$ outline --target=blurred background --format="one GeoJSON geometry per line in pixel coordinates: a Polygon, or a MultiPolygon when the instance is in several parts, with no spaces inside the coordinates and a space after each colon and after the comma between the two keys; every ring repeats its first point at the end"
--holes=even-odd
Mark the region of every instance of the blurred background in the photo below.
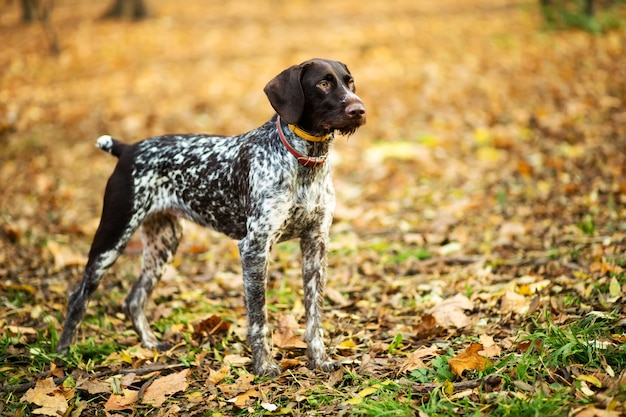
{"type": "MultiPolygon", "coordinates": [[[[177,132],[203,132],[230,135],[251,130],[269,119],[273,112],[262,91],[265,83],[286,67],[316,56],[344,61],[355,77],[357,91],[366,104],[369,122],[350,138],[338,137],[332,154],[338,203],[333,239],[335,249],[356,248],[353,271],[344,276],[402,276],[420,273],[419,259],[447,255],[516,258],[552,250],[572,261],[571,251],[558,252],[565,239],[613,238],[610,251],[620,252],[626,225],[623,206],[626,193],[626,38],[623,3],[607,1],[445,0],[436,1],[396,0],[362,0],[142,1],[43,0],[30,2],[2,1],[0,15],[0,277],[10,283],[68,275],[75,280],[99,218],[102,191],[116,160],[94,148],[95,138],[106,133],[130,142],[154,135],[177,132]]],[[[191,232],[182,253],[211,251],[215,236],[191,232]]],[[[516,276],[522,272],[508,269],[504,276],[516,276]]],[[[530,267],[544,274],[546,265],[530,267]]]]}

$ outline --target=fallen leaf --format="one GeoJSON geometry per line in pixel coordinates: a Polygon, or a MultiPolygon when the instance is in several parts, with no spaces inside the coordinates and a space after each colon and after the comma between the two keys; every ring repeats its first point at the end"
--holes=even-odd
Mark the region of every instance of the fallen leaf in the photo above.
{"type": "Polygon", "coordinates": [[[307,347],[307,345],[298,334],[299,326],[294,316],[290,314],[280,316],[277,329],[273,334],[273,343],[278,347],[286,350],[303,349],[307,347]]]}
{"type": "Polygon", "coordinates": [[[62,388],[58,387],[54,384],[53,378],[48,378],[46,379],[37,381],[35,387],[31,388],[21,397],[21,401],[35,404],[42,407],[32,410],[33,414],[40,414],[54,416],[63,415],[68,408],[66,396],[62,388]]]}
{"type": "Polygon", "coordinates": [[[344,339],[338,346],[337,344],[337,349],[342,352],[342,354],[346,355],[350,355],[350,351],[354,350],[357,346],[356,342],[352,339],[344,339]]]}
{"type": "Polygon", "coordinates": [[[101,381],[97,380],[93,381],[89,380],[85,380],[76,386],[77,389],[86,391],[92,394],[111,393],[112,391],[111,384],[101,381]]]}
{"type": "Polygon", "coordinates": [[[352,305],[352,301],[343,296],[339,291],[331,287],[327,287],[325,291],[325,297],[329,300],[334,304],[344,308],[352,305]]]}
{"type": "Polygon", "coordinates": [[[501,300],[501,305],[500,310],[502,314],[516,313],[522,315],[528,311],[530,303],[530,299],[528,299],[523,295],[510,291],[506,291],[501,300]]]}
{"type": "Polygon", "coordinates": [[[6,328],[9,332],[15,335],[25,335],[29,334],[33,335],[37,333],[36,329],[29,327],[17,326],[10,325],[6,326],[6,328]]]}
{"type": "Polygon", "coordinates": [[[453,358],[448,360],[448,364],[455,375],[461,377],[463,372],[467,370],[476,370],[480,371],[484,370],[489,363],[488,359],[477,354],[484,349],[482,344],[476,343],[472,343],[470,346],[453,358]]]}
{"type": "Polygon", "coordinates": [[[228,402],[235,404],[238,408],[243,408],[247,406],[249,401],[253,398],[259,398],[260,394],[257,390],[251,389],[228,400],[228,402]]]}
{"type": "Polygon", "coordinates": [[[136,390],[123,389],[121,394],[111,394],[107,401],[104,405],[104,410],[116,411],[128,409],[133,409],[135,406],[135,404],[138,400],[138,391],[136,390]]]}
{"type": "Polygon", "coordinates": [[[215,371],[211,369],[209,372],[209,377],[208,379],[211,384],[216,385],[220,383],[225,377],[229,375],[230,371],[230,367],[228,366],[222,366],[220,370],[219,371],[215,371]]]}
{"type": "Polygon", "coordinates": [[[281,370],[282,369],[291,369],[299,367],[304,365],[305,364],[301,361],[297,359],[293,358],[285,358],[280,361],[281,370]]]}
{"type": "Polygon", "coordinates": [[[615,276],[613,276],[610,281],[609,287],[609,291],[610,299],[606,301],[612,302],[616,302],[619,297],[621,297],[621,286],[619,282],[615,276]]]}
{"type": "Polygon", "coordinates": [[[265,403],[261,403],[261,407],[266,410],[270,412],[273,412],[277,410],[278,408],[278,406],[272,403],[263,402],[265,403]]]}
{"type": "Polygon", "coordinates": [[[592,397],[595,395],[594,391],[590,389],[586,381],[582,380],[580,382],[580,387],[579,389],[585,396],[592,397]]]}
{"type": "Polygon", "coordinates": [[[253,386],[252,384],[254,380],[254,375],[250,374],[243,374],[232,384],[224,384],[217,386],[227,398],[235,395],[241,393],[251,390],[253,386]]]}
{"type": "Polygon", "coordinates": [[[363,399],[375,393],[381,389],[383,385],[387,385],[389,384],[384,382],[381,384],[375,384],[369,387],[367,387],[360,391],[352,398],[341,404],[345,405],[357,405],[361,403],[363,399]]]}
{"type": "Polygon", "coordinates": [[[586,408],[579,412],[573,415],[576,417],[619,417],[623,415],[620,411],[601,409],[596,408],[592,406],[587,408],[586,408]]]}
{"type": "Polygon", "coordinates": [[[169,396],[177,392],[186,390],[188,386],[187,379],[187,375],[190,369],[184,369],[184,370],[157,379],[146,389],[142,398],[142,402],[158,407],[162,405],[169,396]]]}
{"type": "Polygon", "coordinates": [[[420,368],[427,368],[422,359],[429,356],[434,356],[436,349],[431,347],[420,347],[411,354],[402,364],[398,372],[401,373],[409,372],[415,369],[420,368]]]}
{"type": "Polygon", "coordinates": [[[433,308],[430,312],[435,319],[438,325],[444,328],[462,328],[470,325],[472,321],[465,313],[466,310],[472,310],[475,306],[468,298],[461,294],[458,294],[453,297],[446,299],[433,308]]]}
{"type": "Polygon", "coordinates": [[[415,337],[420,340],[427,339],[441,334],[445,330],[437,324],[435,317],[431,314],[422,314],[418,323],[413,325],[413,330],[416,332],[415,337]]]}
{"type": "Polygon", "coordinates": [[[479,336],[480,343],[483,345],[483,350],[479,352],[480,355],[489,358],[496,357],[501,354],[501,348],[494,341],[493,337],[484,334],[479,336]]]}
{"type": "Polygon", "coordinates": [[[574,378],[580,381],[585,381],[590,383],[596,387],[598,388],[602,388],[602,383],[599,379],[592,375],[577,375],[579,376],[574,376],[574,378]]]}
{"type": "Polygon", "coordinates": [[[230,328],[231,324],[230,322],[225,321],[220,317],[216,315],[211,315],[211,316],[193,325],[194,333],[194,337],[205,335],[214,335],[219,333],[226,334],[230,328]]]}
{"type": "Polygon", "coordinates": [[[69,266],[74,266],[76,265],[81,266],[86,264],[87,258],[83,253],[79,253],[74,251],[68,247],[53,241],[47,241],[47,248],[53,256],[55,269],[59,270],[69,266]]]}
{"type": "Polygon", "coordinates": [[[249,357],[245,357],[240,355],[233,354],[231,355],[227,355],[225,356],[223,361],[226,365],[234,367],[239,367],[244,366],[250,363],[251,363],[251,359],[249,357]]]}

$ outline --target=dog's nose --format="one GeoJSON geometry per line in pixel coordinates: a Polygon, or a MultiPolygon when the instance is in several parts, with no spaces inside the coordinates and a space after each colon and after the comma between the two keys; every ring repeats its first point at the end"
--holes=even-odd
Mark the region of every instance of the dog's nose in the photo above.
{"type": "Polygon", "coordinates": [[[348,105],[345,110],[346,114],[351,118],[356,119],[363,118],[365,115],[365,110],[364,105],[360,102],[355,102],[348,105]]]}

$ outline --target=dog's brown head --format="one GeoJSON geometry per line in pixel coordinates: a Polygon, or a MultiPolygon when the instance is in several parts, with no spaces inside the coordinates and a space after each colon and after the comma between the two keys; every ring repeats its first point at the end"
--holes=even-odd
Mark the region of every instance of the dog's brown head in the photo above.
{"type": "Polygon", "coordinates": [[[354,81],[346,65],[341,62],[323,59],[311,59],[300,64],[289,67],[278,75],[267,84],[264,90],[272,106],[285,122],[296,125],[302,129],[312,134],[319,135],[330,133],[336,130],[345,135],[349,135],[366,122],[366,114],[364,105],[361,99],[356,95],[354,81]]]}

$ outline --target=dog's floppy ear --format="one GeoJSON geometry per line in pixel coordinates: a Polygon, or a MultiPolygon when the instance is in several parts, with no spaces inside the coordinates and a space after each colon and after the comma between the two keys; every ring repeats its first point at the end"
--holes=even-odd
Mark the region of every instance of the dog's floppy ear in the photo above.
{"type": "Polygon", "coordinates": [[[305,68],[310,64],[306,63],[292,66],[283,71],[269,82],[265,87],[264,91],[274,109],[286,123],[295,124],[299,121],[303,111],[305,98],[301,83],[302,75],[305,68]]]}

